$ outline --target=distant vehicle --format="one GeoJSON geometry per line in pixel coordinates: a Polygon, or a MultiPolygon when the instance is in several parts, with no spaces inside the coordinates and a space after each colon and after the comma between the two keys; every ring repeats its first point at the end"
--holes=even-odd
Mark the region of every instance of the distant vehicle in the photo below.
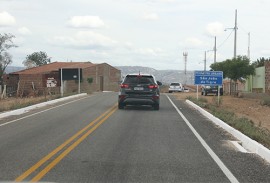
{"type": "Polygon", "coordinates": [[[155,110],[159,110],[160,98],[160,94],[159,85],[161,85],[161,83],[156,81],[153,75],[147,74],[128,74],[124,79],[120,86],[119,96],[118,101],[118,108],[123,110],[126,105],[151,105],[154,109],[155,110]]]}
{"type": "MultiPolygon", "coordinates": [[[[213,94],[218,95],[218,86],[206,85],[207,86],[202,86],[201,95],[204,95],[205,96],[209,94],[213,94]]],[[[220,88],[220,95],[223,95],[223,89],[221,85],[220,88]]]]}
{"type": "Polygon", "coordinates": [[[180,92],[184,91],[184,88],[181,83],[173,82],[175,83],[171,83],[169,87],[169,93],[176,92],[180,92]]]}

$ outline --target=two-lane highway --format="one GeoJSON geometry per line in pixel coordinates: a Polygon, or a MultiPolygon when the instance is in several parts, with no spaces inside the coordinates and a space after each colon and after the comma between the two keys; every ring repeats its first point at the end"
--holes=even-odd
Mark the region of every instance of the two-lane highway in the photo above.
{"type": "MultiPolygon", "coordinates": [[[[250,153],[246,154],[237,151],[228,140],[235,140],[225,132],[215,126],[196,111],[188,106],[184,101],[176,101],[172,95],[162,95],[161,100],[160,110],[156,111],[147,106],[139,107],[128,106],[123,110],[118,110],[116,105],[117,99],[117,93],[98,93],[82,99],[21,119],[0,127],[0,181],[32,181],[61,182],[239,182],[270,182],[270,166],[256,155],[250,153]]],[[[4,124],[8,120],[2,120],[0,123],[4,124]]]]}

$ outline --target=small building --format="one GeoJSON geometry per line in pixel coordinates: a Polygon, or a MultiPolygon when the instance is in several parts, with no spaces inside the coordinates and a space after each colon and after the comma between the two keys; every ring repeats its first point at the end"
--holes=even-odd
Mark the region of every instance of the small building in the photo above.
{"type": "Polygon", "coordinates": [[[63,85],[64,93],[72,93],[80,91],[89,93],[97,91],[117,91],[121,77],[121,71],[110,65],[106,63],[96,64],[89,62],[55,62],[48,64],[23,70],[16,72],[11,73],[4,76],[4,82],[7,86],[7,93],[15,93],[21,96],[45,95],[49,93],[60,93],[61,81],[61,69],[80,69],[82,77],[80,80],[80,88],[79,85],[79,81],[75,79],[73,80],[63,80],[63,85]]]}
{"type": "Polygon", "coordinates": [[[265,65],[261,67],[256,68],[255,71],[255,75],[252,76],[252,75],[247,79],[245,83],[245,87],[244,91],[247,92],[259,93],[263,93],[270,94],[270,62],[265,62],[265,65]]]}

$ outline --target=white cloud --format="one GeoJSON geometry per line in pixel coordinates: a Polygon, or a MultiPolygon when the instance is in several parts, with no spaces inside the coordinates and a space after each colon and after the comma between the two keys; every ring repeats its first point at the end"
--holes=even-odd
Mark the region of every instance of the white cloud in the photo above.
{"type": "Polygon", "coordinates": [[[14,17],[7,12],[5,11],[3,12],[1,12],[0,15],[0,27],[3,26],[12,26],[16,24],[16,21],[14,17]]]}
{"type": "Polygon", "coordinates": [[[222,34],[224,31],[224,27],[222,23],[218,22],[212,22],[214,23],[209,23],[206,28],[206,31],[208,35],[213,36],[218,36],[222,35],[222,34]]]}
{"type": "Polygon", "coordinates": [[[134,44],[130,42],[126,42],[125,44],[124,42],[124,46],[125,48],[130,50],[133,49],[134,45],[134,44]]]}
{"type": "Polygon", "coordinates": [[[29,35],[33,33],[26,27],[22,27],[18,29],[18,32],[22,35],[29,35]]]}
{"type": "Polygon", "coordinates": [[[162,49],[158,48],[141,48],[143,49],[139,49],[135,51],[135,52],[139,54],[146,55],[157,56],[163,53],[162,49]]]}
{"type": "Polygon", "coordinates": [[[104,26],[105,25],[101,18],[97,16],[76,16],[72,17],[68,22],[68,25],[72,27],[79,28],[99,28],[104,26]]]}
{"type": "Polygon", "coordinates": [[[56,36],[51,40],[49,42],[56,45],[61,46],[65,46],[78,48],[85,49],[93,49],[108,48],[112,48],[117,42],[112,39],[101,34],[90,31],[79,31],[73,36],[67,37],[69,36],[56,36]]]}
{"type": "Polygon", "coordinates": [[[270,56],[270,50],[261,50],[261,54],[265,55],[270,56]]]}
{"type": "Polygon", "coordinates": [[[145,13],[142,18],[146,20],[149,20],[153,21],[154,20],[158,20],[159,18],[159,16],[155,13],[145,13]]]}
{"type": "Polygon", "coordinates": [[[158,0],[161,2],[169,3],[176,2],[176,0],[158,0]]]}
{"type": "Polygon", "coordinates": [[[204,43],[200,40],[194,37],[189,37],[191,38],[187,38],[184,43],[184,46],[189,48],[193,48],[202,46],[203,44],[204,43]]]}

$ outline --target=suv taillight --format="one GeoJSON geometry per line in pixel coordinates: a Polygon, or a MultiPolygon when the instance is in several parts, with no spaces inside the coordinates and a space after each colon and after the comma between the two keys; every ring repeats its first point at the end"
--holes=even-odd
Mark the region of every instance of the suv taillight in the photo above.
{"type": "Polygon", "coordinates": [[[151,89],[157,89],[158,87],[158,85],[149,85],[148,88],[151,89]]]}
{"type": "Polygon", "coordinates": [[[121,84],[120,87],[123,88],[129,88],[129,85],[127,84],[121,84]]]}

